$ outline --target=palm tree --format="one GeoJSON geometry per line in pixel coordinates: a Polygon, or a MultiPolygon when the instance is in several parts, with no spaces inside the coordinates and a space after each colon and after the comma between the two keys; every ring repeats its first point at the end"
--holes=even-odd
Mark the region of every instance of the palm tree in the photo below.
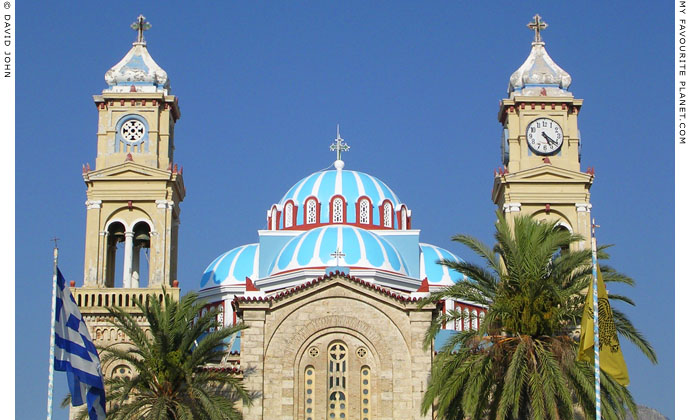
{"type": "MultiPolygon", "coordinates": [[[[464,331],[453,335],[438,353],[433,362],[430,384],[423,401],[422,410],[426,414],[433,405],[439,419],[554,419],[563,420],[575,418],[574,406],[582,409],[586,418],[593,418],[595,404],[594,373],[591,365],[576,361],[577,349],[576,333],[582,314],[585,298],[584,294],[591,278],[591,251],[567,251],[570,244],[582,240],[581,236],[557,228],[555,223],[539,222],[525,216],[516,218],[512,227],[499,211],[495,237],[497,243],[492,249],[469,235],[457,235],[452,239],[467,246],[485,261],[486,267],[467,262],[439,261],[471,279],[431,294],[421,305],[447,298],[469,301],[488,306],[484,321],[477,331],[464,331]]],[[[605,419],[624,419],[626,408],[636,414],[636,405],[627,389],[602,372],[602,412],[605,419]]],[[[621,311],[613,310],[617,332],[633,343],[655,364],[657,358],[652,347],[621,311]]],[[[426,335],[425,345],[429,346],[444,323],[462,319],[462,312],[454,311],[436,318],[426,335]]],[[[606,266],[601,266],[604,282],[634,285],[632,279],[606,266]]],[[[609,294],[609,299],[635,305],[625,296],[609,294]]],[[[598,254],[600,260],[608,257],[602,246],[598,254]]]]}
{"type": "Polygon", "coordinates": [[[251,398],[239,379],[233,373],[220,369],[206,369],[207,364],[219,361],[226,352],[224,341],[246,327],[242,325],[217,329],[216,312],[212,310],[200,315],[205,302],[197,301],[197,293],[188,293],[177,303],[166,293],[163,304],[154,299],[136,303],[150,327],[150,333],[144,330],[134,317],[120,308],[108,308],[112,319],[112,325],[124,332],[132,343],[132,347],[111,346],[101,349],[101,358],[104,366],[111,362],[122,361],[133,367],[136,372],[133,378],[119,377],[105,379],[107,399],[111,406],[107,414],[107,419],[172,419],[185,420],[200,419],[209,420],[242,419],[242,414],[235,404],[240,400],[245,404],[251,404],[251,398]]]}

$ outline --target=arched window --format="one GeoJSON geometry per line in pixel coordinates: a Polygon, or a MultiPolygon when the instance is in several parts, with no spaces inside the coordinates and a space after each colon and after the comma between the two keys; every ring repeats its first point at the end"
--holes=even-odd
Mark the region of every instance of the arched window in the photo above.
{"type": "Polygon", "coordinates": [[[383,227],[391,228],[393,224],[393,215],[392,204],[389,202],[385,202],[383,206],[383,227]]]}
{"type": "Polygon", "coordinates": [[[361,199],[359,205],[359,223],[362,224],[370,224],[370,202],[366,199],[361,199]]]}
{"type": "Polygon", "coordinates": [[[148,283],[148,277],[149,269],[148,264],[151,245],[151,229],[150,224],[144,221],[140,221],[133,226],[133,244],[131,268],[132,268],[131,287],[136,288],[145,287],[148,283]],[[140,256],[143,252],[144,257],[140,256]]]}
{"type": "Polygon", "coordinates": [[[343,199],[339,197],[335,197],[332,202],[332,223],[343,223],[344,219],[343,204],[343,199]]]}
{"type": "Polygon", "coordinates": [[[479,314],[479,326],[480,326],[484,323],[485,313],[486,315],[485,311],[481,311],[479,314]]]}
{"type": "Polygon", "coordinates": [[[403,230],[407,230],[407,209],[403,206],[400,211],[400,229],[403,230]]]}
{"type": "Polygon", "coordinates": [[[284,208],[284,226],[285,228],[289,228],[293,226],[293,206],[292,202],[287,202],[284,208]]]}
{"type": "Polygon", "coordinates": [[[467,331],[470,330],[470,313],[468,309],[466,307],[463,311],[463,331],[467,331]]]}
{"type": "Polygon", "coordinates": [[[309,224],[313,224],[317,223],[317,204],[315,199],[309,199],[306,203],[306,223],[309,224]]]}
{"type": "Polygon", "coordinates": [[[274,207],[271,212],[271,230],[276,230],[277,222],[277,212],[275,207],[274,207]]]}
{"type": "MultiPolygon", "coordinates": [[[[118,247],[121,251],[124,247],[125,237],[125,227],[123,223],[119,222],[112,222],[107,227],[107,239],[106,264],[106,278],[105,283],[106,287],[115,287],[116,268],[118,272],[118,276],[122,276],[123,267],[122,263],[124,251],[118,252],[118,247]],[[119,260],[121,261],[119,267],[117,261],[119,260]]],[[[125,286],[123,281],[123,287],[125,286]]]]}
{"type": "Polygon", "coordinates": [[[478,328],[478,315],[476,310],[472,310],[472,314],[471,318],[472,328],[473,330],[477,330],[478,328]]]}
{"type": "Polygon", "coordinates": [[[336,342],[329,347],[328,354],[328,383],[327,418],[332,419],[347,419],[347,405],[346,396],[347,392],[346,381],[347,349],[344,343],[336,342]]]}
{"type": "Polygon", "coordinates": [[[315,387],[315,370],[313,366],[310,365],[305,368],[305,376],[304,374],[305,382],[305,405],[304,403],[305,411],[305,420],[314,420],[314,401],[315,397],[314,393],[315,387]]]}
{"type": "Polygon", "coordinates": [[[370,394],[371,386],[371,371],[369,366],[365,365],[361,367],[360,380],[360,401],[361,413],[360,418],[363,420],[369,420],[371,417],[371,392],[370,394]]]}

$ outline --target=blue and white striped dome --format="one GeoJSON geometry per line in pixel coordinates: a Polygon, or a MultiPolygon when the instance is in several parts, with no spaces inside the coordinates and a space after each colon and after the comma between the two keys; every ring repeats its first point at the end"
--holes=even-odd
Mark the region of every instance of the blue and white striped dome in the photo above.
{"type": "Polygon", "coordinates": [[[200,287],[210,287],[223,284],[245,284],[246,277],[254,279],[258,278],[259,268],[259,256],[258,247],[258,243],[241,246],[233,249],[217,257],[206,269],[202,277],[200,287]]]}
{"type": "Polygon", "coordinates": [[[308,268],[318,268],[336,266],[336,259],[330,255],[338,248],[346,255],[338,261],[340,266],[354,268],[369,268],[383,270],[407,275],[408,269],[395,247],[386,240],[372,232],[357,227],[345,225],[330,225],[316,228],[296,236],[287,243],[274,260],[269,268],[270,275],[293,270],[308,268]]]}
{"type": "Polygon", "coordinates": [[[438,260],[444,259],[457,262],[463,261],[458,257],[447,250],[436,246],[424,243],[420,243],[420,279],[427,278],[430,285],[438,285],[449,286],[455,284],[457,281],[465,279],[464,275],[457,272],[437,263],[438,260]]]}
{"type": "MultiPolygon", "coordinates": [[[[346,202],[346,218],[345,223],[356,223],[358,213],[356,208],[357,200],[364,195],[370,199],[373,209],[370,220],[372,225],[380,225],[379,206],[383,204],[384,200],[390,200],[394,211],[398,211],[401,203],[396,194],[384,183],[375,177],[361,172],[346,170],[327,170],[314,173],[297,182],[284,196],[278,204],[281,209],[290,199],[296,207],[296,225],[303,225],[304,217],[304,204],[306,199],[312,196],[316,197],[321,206],[318,223],[330,223],[330,202],[332,197],[338,195],[343,196],[346,202]]],[[[397,217],[393,217],[393,229],[399,229],[397,217]]],[[[279,221],[278,229],[284,229],[283,220],[279,221]]]]}

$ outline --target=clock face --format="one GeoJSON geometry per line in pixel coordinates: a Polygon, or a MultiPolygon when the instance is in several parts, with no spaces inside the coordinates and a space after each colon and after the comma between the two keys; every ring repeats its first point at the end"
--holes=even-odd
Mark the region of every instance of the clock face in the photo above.
{"type": "Polygon", "coordinates": [[[531,122],[527,127],[526,136],[528,144],[531,150],[540,155],[550,155],[555,153],[559,150],[563,143],[563,133],[562,129],[558,123],[548,118],[538,118],[531,122]]]}

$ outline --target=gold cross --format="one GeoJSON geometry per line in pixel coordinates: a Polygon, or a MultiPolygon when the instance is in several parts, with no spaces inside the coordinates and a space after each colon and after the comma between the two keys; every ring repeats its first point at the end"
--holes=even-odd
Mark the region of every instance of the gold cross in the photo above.
{"type": "Polygon", "coordinates": [[[151,28],[151,24],[145,21],[145,17],[143,15],[139,15],[136,22],[132,23],[130,27],[138,32],[137,39],[137,43],[143,43],[144,39],[143,32],[151,28]]]}
{"type": "Polygon", "coordinates": [[[57,241],[58,243],[59,238],[55,237],[50,240],[53,241],[54,241],[55,247],[56,248],[58,248],[57,241]]]}
{"type": "Polygon", "coordinates": [[[541,15],[537,14],[533,17],[534,21],[526,25],[531,30],[535,31],[535,37],[534,42],[541,42],[541,38],[540,31],[545,29],[549,26],[546,22],[542,21],[540,16],[541,15]]]}

